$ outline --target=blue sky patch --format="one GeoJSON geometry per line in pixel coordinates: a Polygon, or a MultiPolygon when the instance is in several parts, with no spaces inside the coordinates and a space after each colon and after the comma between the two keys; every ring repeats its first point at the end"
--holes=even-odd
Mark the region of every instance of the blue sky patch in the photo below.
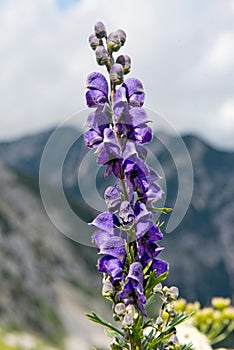
{"type": "Polygon", "coordinates": [[[64,11],[70,7],[78,3],[81,0],[56,0],[57,6],[60,9],[58,10],[64,11]]]}

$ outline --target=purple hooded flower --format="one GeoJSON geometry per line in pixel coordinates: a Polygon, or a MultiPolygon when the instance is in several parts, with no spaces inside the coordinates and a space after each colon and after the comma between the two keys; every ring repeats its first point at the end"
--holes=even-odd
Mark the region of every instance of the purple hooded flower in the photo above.
{"type": "Polygon", "coordinates": [[[119,231],[120,224],[119,220],[117,216],[109,212],[105,212],[100,214],[90,223],[90,225],[95,226],[99,229],[108,233],[109,235],[114,236],[119,236],[120,232],[119,231]]]}
{"type": "Polygon", "coordinates": [[[105,177],[108,177],[113,171],[114,175],[118,178],[122,178],[122,163],[123,159],[121,153],[120,148],[118,144],[113,130],[108,128],[104,130],[103,138],[103,142],[99,148],[97,149],[98,157],[97,161],[99,165],[107,165],[106,171],[105,173],[105,177]]]}
{"type": "Polygon", "coordinates": [[[105,105],[100,107],[94,112],[90,113],[87,119],[86,126],[90,128],[84,135],[84,139],[87,147],[92,148],[97,147],[103,140],[103,134],[105,129],[109,127],[111,117],[110,110],[108,106],[109,105],[105,105]]]}
{"type": "Polygon", "coordinates": [[[146,299],[143,293],[143,279],[142,266],[139,262],[135,262],[130,265],[129,272],[127,276],[127,281],[124,286],[123,291],[119,293],[120,300],[121,300],[128,304],[136,304],[145,317],[147,315],[144,309],[143,304],[147,303],[146,302],[146,299]]]}
{"type": "Polygon", "coordinates": [[[99,272],[106,273],[111,277],[112,283],[122,279],[123,271],[123,261],[120,260],[107,255],[99,259],[98,264],[98,268],[99,272]]]}
{"type": "Polygon", "coordinates": [[[144,104],[145,96],[145,95],[142,83],[141,84],[140,80],[134,78],[130,78],[126,80],[122,86],[126,89],[126,96],[128,101],[131,106],[136,107],[140,107],[144,104]]]}
{"type": "Polygon", "coordinates": [[[121,187],[119,183],[117,183],[113,186],[109,186],[106,190],[104,194],[104,197],[109,211],[114,213],[118,211],[120,207],[121,203],[121,194],[122,192],[121,187]]]}
{"type": "Polygon", "coordinates": [[[108,212],[104,212],[97,216],[91,224],[95,226],[101,230],[96,232],[93,235],[93,241],[99,249],[99,254],[104,255],[103,257],[99,259],[98,266],[99,271],[104,273],[108,273],[111,277],[113,282],[121,278],[122,274],[122,269],[126,258],[125,241],[121,236],[121,232],[119,228],[120,224],[118,218],[113,214],[108,212]]]}
{"type": "Polygon", "coordinates": [[[129,202],[125,200],[121,204],[119,212],[119,216],[122,221],[124,225],[127,225],[132,223],[134,219],[134,212],[129,202]]]}
{"type": "Polygon", "coordinates": [[[159,176],[153,169],[150,168],[150,173],[148,177],[147,175],[147,181],[149,185],[149,186],[146,192],[142,194],[141,201],[148,204],[147,205],[148,207],[152,206],[152,203],[162,198],[162,197],[164,193],[162,189],[154,182],[161,178],[159,176]]]}
{"type": "Polygon", "coordinates": [[[88,90],[86,94],[86,100],[88,107],[97,107],[104,104],[109,101],[108,100],[108,84],[106,79],[101,73],[95,72],[90,74],[89,74],[87,78],[87,86],[88,90]]]}
{"type": "Polygon", "coordinates": [[[140,107],[139,108],[140,104],[135,103],[135,107],[131,106],[129,99],[127,95],[127,91],[123,84],[116,92],[114,100],[114,113],[116,121],[116,126],[119,133],[120,134],[125,136],[129,139],[137,142],[142,144],[151,141],[152,137],[152,132],[151,128],[146,125],[150,121],[144,109],[140,107]]]}
{"type": "Polygon", "coordinates": [[[156,259],[154,259],[152,265],[150,267],[149,271],[153,271],[156,270],[156,276],[158,276],[166,272],[168,272],[169,268],[169,267],[168,263],[162,260],[156,259]]]}
{"type": "Polygon", "coordinates": [[[149,188],[149,185],[147,181],[147,176],[149,176],[150,172],[148,167],[147,166],[144,161],[143,161],[135,155],[133,155],[124,160],[124,162],[123,167],[126,178],[129,180],[132,185],[134,190],[138,193],[139,196],[143,195],[149,188]]]}

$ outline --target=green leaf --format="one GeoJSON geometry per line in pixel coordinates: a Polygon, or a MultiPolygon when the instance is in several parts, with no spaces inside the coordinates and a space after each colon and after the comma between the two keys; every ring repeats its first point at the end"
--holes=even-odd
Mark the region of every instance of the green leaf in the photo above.
{"type": "Polygon", "coordinates": [[[143,317],[141,316],[140,315],[136,323],[133,328],[133,333],[132,340],[133,338],[133,343],[137,343],[141,338],[142,340],[143,334],[143,329],[142,325],[143,317]]]}
{"type": "Polygon", "coordinates": [[[156,276],[156,272],[155,270],[151,272],[146,286],[145,289],[145,295],[146,299],[148,299],[154,287],[159,283],[160,283],[167,278],[168,272],[166,272],[162,274],[157,277],[156,276]]]}
{"type": "Polygon", "coordinates": [[[96,313],[92,312],[91,314],[86,313],[85,315],[92,321],[103,326],[108,328],[116,332],[122,336],[124,336],[124,333],[120,330],[118,329],[110,323],[108,323],[101,319],[96,313]]]}
{"type": "Polygon", "coordinates": [[[153,207],[155,208],[151,208],[152,211],[161,212],[159,213],[166,214],[170,212],[174,209],[172,208],[167,207],[159,208],[153,207]]]}

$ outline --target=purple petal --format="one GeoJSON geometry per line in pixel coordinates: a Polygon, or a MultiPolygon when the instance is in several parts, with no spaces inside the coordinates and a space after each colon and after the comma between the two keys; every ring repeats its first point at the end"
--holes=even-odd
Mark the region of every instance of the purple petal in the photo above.
{"type": "Polygon", "coordinates": [[[152,129],[149,127],[145,125],[146,126],[136,127],[134,128],[129,136],[129,138],[133,140],[142,144],[144,144],[150,142],[152,138],[152,129]]]}
{"type": "Polygon", "coordinates": [[[153,224],[150,228],[147,233],[148,241],[153,241],[151,242],[161,240],[163,238],[163,234],[160,231],[157,225],[155,224],[153,224]]]}
{"type": "Polygon", "coordinates": [[[126,95],[130,104],[133,106],[142,106],[144,102],[145,96],[143,86],[141,82],[138,79],[130,78],[125,81],[125,83],[121,86],[125,87],[126,91],[126,95]]]}
{"type": "Polygon", "coordinates": [[[122,265],[123,265],[120,260],[109,256],[105,256],[100,259],[99,258],[98,266],[98,270],[103,273],[108,273],[114,281],[118,280],[122,278],[122,265]]]}
{"type": "Polygon", "coordinates": [[[157,274],[157,276],[158,276],[168,271],[169,267],[168,263],[162,260],[156,259],[155,258],[150,268],[152,270],[156,270],[157,274]]]}
{"type": "Polygon", "coordinates": [[[90,225],[95,226],[100,229],[109,233],[112,235],[114,235],[114,231],[117,229],[115,228],[120,226],[120,224],[118,218],[113,214],[109,212],[105,212],[100,214],[90,223],[90,225]]]}
{"type": "Polygon", "coordinates": [[[121,159],[117,159],[114,163],[113,161],[112,169],[113,173],[115,176],[115,177],[120,179],[120,177],[121,179],[123,174],[122,169],[122,161],[121,159]]]}
{"type": "Polygon", "coordinates": [[[96,90],[91,89],[86,92],[86,100],[88,107],[93,108],[98,107],[98,106],[103,104],[107,102],[107,98],[101,91],[97,90],[96,90]]]}
{"type": "Polygon", "coordinates": [[[135,262],[130,265],[128,277],[129,278],[133,280],[138,282],[139,283],[143,283],[143,279],[142,266],[139,262],[135,262]]]}
{"type": "Polygon", "coordinates": [[[152,201],[150,202],[156,201],[162,198],[162,197],[164,193],[163,191],[157,184],[153,183],[149,186],[149,188],[145,194],[145,196],[147,200],[148,201],[152,201]]]}
{"type": "Polygon", "coordinates": [[[103,140],[103,138],[96,130],[92,129],[90,129],[84,134],[84,138],[86,146],[89,148],[97,147],[103,140]]]}
{"type": "Polygon", "coordinates": [[[103,243],[109,240],[112,235],[113,234],[105,231],[97,231],[92,235],[92,239],[93,243],[95,243],[98,248],[100,249],[101,245],[105,244],[103,243]]]}
{"type": "Polygon", "coordinates": [[[100,107],[94,112],[90,113],[87,119],[85,126],[91,129],[95,128],[96,129],[103,130],[110,124],[111,116],[109,108],[107,104],[106,105],[105,103],[104,108],[100,107]]]}
{"type": "Polygon", "coordinates": [[[124,261],[126,254],[125,246],[124,241],[121,237],[111,236],[107,241],[106,239],[100,247],[100,251],[99,254],[108,255],[117,258],[122,261],[124,261]]]}
{"type": "Polygon", "coordinates": [[[144,146],[137,144],[135,144],[136,150],[139,157],[141,159],[144,161],[146,160],[148,150],[147,152],[147,150],[144,146]]]}
{"type": "Polygon", "coordinates": [[[114,185],[116,186],[109,186],[106,190],[104,194],[104,197],[109,210],[109,211],[114,212],[118,211],[119,207],[120,209],[121,200],[120,189],[118,185],[114,185]]]}
{"type": "Polygon", "coordinates": [[[102,74],[97,72],[93,72],[88,75],[86,85],[88,89],[97,90],[101,91],[103,95],[105,95],[107,99],[108,97],[108,84],[106,79],[102,74]]]}
{"type": "Polygon", "coordinates": [[[139,125],[144,124],[150,121],[150,120],[147,115],[144,109],[140,107],[134,107],[130,109],[130,114],[132,118],[132,124],[134,127],[139,125]]]}
{"type": "Polygon", "coordinates": [[[124,224],[128,224],[132,222],[134,218],[134,212],[129,202],[127,201],[123,201],[121,204],[119,214],[120,219],[122,220],[124,224]]]}
{"type": "Polygon", "coordinates": [[[114,99],[114,108],[113,106],[116,121],[120,121],[121,118],[129,114],[128,107],[128,102],[126,96],[126,92],[125,88],[121,87],[116,91],[114,99]]]}

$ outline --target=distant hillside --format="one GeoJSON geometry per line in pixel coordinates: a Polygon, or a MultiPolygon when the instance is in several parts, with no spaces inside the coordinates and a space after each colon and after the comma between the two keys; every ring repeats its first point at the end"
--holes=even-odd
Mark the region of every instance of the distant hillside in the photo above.
{"type": "MultiPolygon", "coordinates": [[[[71,299],[77,294],[82,296],[78,303],[86,303],[90,305],[88,298],[92,300],[102,277],[96,272],[96,249],[88,248],[68,240],[56,230],[47,217],[40,200],[38,181],[40,160],[45,145],[53,130],[26,137],[13,142],[0,144],[0,251],[1,277],[0,322],[15,322],[16,327],[23,322],[27,327],[39,330],[52,340],[59,327],[64,328],[61,322],[61,312],[57,315],[56,300],[63,300],[65,306],[68,301],[67,296],[71,299]],[[40,323],[45,314],[49,316],[50,324],[43,327],[40,323]],[[18,313],[13,313],[16,303],[20,306],[18,313]],[[33,303],[36,308],[33,312],[27,307],[33,303]],[[38,310],[44,314],[38,316],[38,310]],[[5,292],[9,290],[11,297],[5,292]],[[16,320],[11,320],[13,314],[16,320]]],[[[234,181],[234,153],[223,152],[215,150],[199,139],[190,135],[183,138],[192,159],[194,174],[194,189],[191,203],[187,213],[183,220],[173,233],[165,235],[162,245],[166,247],[164,257],[170,262],[171,272],[167,283],[179,286],[181,295],[190,300],[199,299],[203,304],[207,304],[213,295],[234,296],[234,181]]],[[[89,198],[93,196],[91,183],[97,168],[89,156],[81,167],[84,180],[82,190],[77,182],[77,173],[87,152],[81,137],[70,149],[65,160],[63,170],[63,183],[66,196],[72,207],[84,221],[89,222],[98,213],[98,209],[87,203],[81,194],[85,190],[89,198]]],[[[155,154],[165,174],[167,189],[166,205],[173,207],[175,202],[178,184],[176,165],[163,143],[156,140],[150,146],[150,150],[155,154]]],[[[103,178],[103,172],[101,168],[96,177],[96,185],[101,196],[108,183],[103,178]]],[[[75,130],[65,129],[61,131],[60,143],[64,143],[75,130]]],[[[56,186],[56,167],[54,173],[47,173],[50,184],[56,186]]],[[[165,136],[166,143],[176,144],[176,139],[165,136]]],[[[50,165],[53,169],[53,158],[50,165]]],[[[54,202],[54,210],[58,210],[54,202]]]]}

